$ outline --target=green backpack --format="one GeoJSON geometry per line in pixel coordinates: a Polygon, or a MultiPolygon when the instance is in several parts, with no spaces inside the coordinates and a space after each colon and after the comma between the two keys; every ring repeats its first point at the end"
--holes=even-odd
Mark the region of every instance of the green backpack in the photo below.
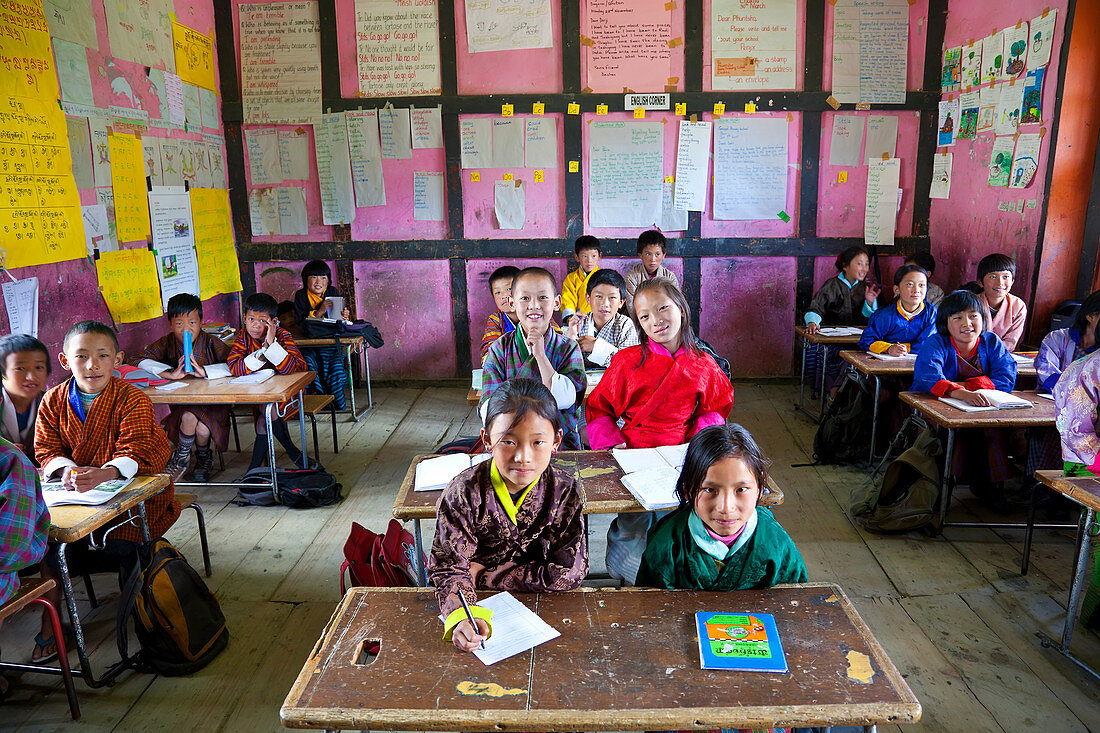
{"type": "Polygon", "coordinates": [[[941,440],[933,429],[926,428],[917,437],[914,444],[889,464],[879,481],[870,481],[853,489],[850,496],[850,512],[854,519],[867,530],[878,533],[896,533],[919,529],[939,522],[935,510],[941,479],[938,457],[942,454],[941,440]]]}

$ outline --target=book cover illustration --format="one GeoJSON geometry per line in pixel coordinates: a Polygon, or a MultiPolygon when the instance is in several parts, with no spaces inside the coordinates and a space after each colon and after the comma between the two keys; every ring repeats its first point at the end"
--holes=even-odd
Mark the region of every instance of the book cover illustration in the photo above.
{"type": "Polygon", "coordinates": [[[701,669],[724,669],[738,671],[789,672],[774,618],[771,614],[755,613],[696,612],[701,669]]]}

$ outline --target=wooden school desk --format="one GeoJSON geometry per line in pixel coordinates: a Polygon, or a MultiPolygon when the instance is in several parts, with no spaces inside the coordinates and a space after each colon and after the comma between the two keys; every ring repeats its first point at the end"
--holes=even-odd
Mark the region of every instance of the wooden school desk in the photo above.
{"type": "MultiPolygon", "coordinates": [[[[270,484],[274,495],[278,497],[275,442],[272,425],[274,417],[282,418],[303,401],[305,388],[317,377],[312,370],[284,375],[276,374],[260,384],[232,384],[232,377],[213,379],[201,379],[189,378],[182,380],[186,386],[170,391],[165,391],[152,387],[141,388],[154,404],[181,405],[193,405],[206,404],[234,406],[239,405],[265,405],[263,412],[266,424],[268,449],[271,472],[270,484]],[[278,409],[281,403],[288,403],[283,410],[278,409]]],[[[308,454],[304,412],[299,409],[298,416],[303,464],[307,465],[308,454]]],[[[236,483],[212,482],[201,484],[177,482],[177,486],[224,486],[239,487],[236,483]]]]}
{"type": "MultiPolygon", "coordinates": [[[[586,378],[600,376],[593,381],[587,381],[585,393],[585,400],[589,396],[597,385],[605,370],[592,370],[586,372],[586,378]]],[[[472,406],[479,406],[481,395],[481,387],[470,386],[467,396],[467,403],[472,406]]]]}
{"type": "MultiPolygon", "coordinates": [[[[878,423],[878,416],[882,377],[895,377],[912,380],[916,357],[901,359],[879,359],[866,352],[857,350],[847,350],[840,353],[841,358],[859,373],[871,379],[874,385],[871,438],[871,445],[868,462],[873,465],[878,423]]],[[[1036,372],[1033,359],[1029,365],[1018,365],[1017,377],[1036,377],[1036,372]]]]}
{"type": "Polygon", "coordinates": [[[1065,619],[1060,640],[1055,640],[1041,631],[1036,632],[1044,647],[1053,648],[1099,680],[1100,673],[1070,652],[1070,644],[1075,623],[1079,613],[1087,580],[1086,573],[1090,557],[1093,534],[1097,532],[1096,513],[1100,508],[1100,479],[1091,477],[1066,478],[1062,471],[1037,471],[1034,476],[1039,482],[1033,490],[1028,523],[1022,569],[1022,573],[1026,574],[1028,557],[1030,550],[1038,485],[1043,485],[1064,496],[1081,507],[1081,515],[1078,526],[1075,561],[1065,619]]]}
{"type": "Polygon", "coordinates": [[[804,326],[796,325],[794,329],[796,334],[801,338],[802,349],[799,400],[797,409],[810,417],[815,419],[819,422],[823,419],[826,405],[825,394],[825,380],[827,361],[827,347],[833,345],[855,346],[862,337],[858,335],[844,336],[830,336],[819,333],[809,334],[804,326]],[[811,346],[817,348],[820,355],[819,367],[821,374],[820,385],[821,389],[820,408],[819,414],[815,416],[804,407],[804,399],[806,368],[806,355],[811,346]]]}
{"type": "Polygon", "coordinates": [[[368,347],[362,335],[344,335],[336,337],[318,338],[312,338],[294,335],[294,342],[300,348],[335,346],[343,346],[345,350],[346,364],[348,372],[348,388],[350,404],[350,409],[349,413],[353,421],[358,421],[361,416],[373,406],[371,387],[368,347]],[[356,408],[354,374],[352,354],[357,347],[360,351],[362,365],[364,370],[368,401],[367,405],[359,412],[356,408]]]}
{"type": "Polygon", "coordinates": [[[872,732],[877,724],[917,722],[922,706],[842,590],[834,584],[814,583],[751,591],[713,592],[630,589],[584,589],[568,592],[514,595],[562,635],[543,644],[487,667],[474,656],[442,641],[437,602],[431,589],[352,588],[345,595],[301,671],[280,710],[283,725],[292,728],[375,730],[553,731],[666,730],[855,725],[872,732]],[[694,612],[728,610],[774,614],[790,672],[781,674],[700,669],[694,612]],[[365,665],[364,645],[380,640],[379,656],[365,665]]]}
{"type": "MultiPolygon", "coordinates": [[[[563,451],[554,455],[551,462],[556,470],[569,471],[576,476],[581,495],[583,514],[603,514],[645,511],[621,481],[624,474],[610,451],[563,451]]],[[[421,519],[435,519],[436,507],[443,490],[414,492],[416,464],[435,456],[428,454],[414,456],[394,501],[393,516],[401,521],[412,520],[417,553],[416,558],[417,571],[423,585],[427,585],[424,569],[421,564],[424,553],[421,524],[421,519]]],[[[769,475],[767,489],[760,502],[762,506],[772,507],[784,503],[784,494],[769,475]]]]}
{"type": "Polygon", "coordinates": [[[113,665],[98,679],[94,676],[78,614],[65,554],[67,545],[81,540],[104,527],[108,528],[102,537],[93,539],[93,547],[99,550],[112,529],[135,522],[141,526],[143,539],[147,542],[151,539],[145,513],[144,502],[169,486],[170,482],[168,475],[136,477],[131,485],[104,504],[96,506],[63,505],[50,508],[51,525],[49,533],[50,549],[57,559],[62,591],[71,622],[81,669],[72,673],[80,676],[91,687],[99,687],[110,683],[125,667],[119,664],[113,665]]]}

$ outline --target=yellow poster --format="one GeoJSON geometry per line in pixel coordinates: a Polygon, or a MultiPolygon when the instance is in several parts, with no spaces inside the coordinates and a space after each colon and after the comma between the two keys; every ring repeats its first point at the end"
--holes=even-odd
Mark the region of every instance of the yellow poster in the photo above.
{"type": "Polygon", "coordinates": [[[44,14],[41,0],[0,0],[0,97],[10,96],[54,100],[58,99],[58,81],[53,59],[49,28],[44,14]]]}
{"type": "Polygon", "coordinates": [[[191,205],[199,270],[200,296],[203,300],[220,293],[241,292],[240,270],[234,240],[228,195],[228,191],[217,189],[190,189],[191,205]]]}
{"type": "Polygon", "coordinates": [[[111,314],[116,323],[134,323],[162,316],[160,292],[154,253],[145,248],[102,252],[96,264],[100,290],[111,314]]]}
{"type": "Polygon", "coordinates": [[[175,52],[176,71],[183,82],[194,84],[216,92],[214,52],[211,37],[175,22],[172,22],[173,40],[175,52]]]}
{"type": "Polygon", "coordinates": [[[37,265],[75,259],[86,253],[79,195],[72,173],[66,121],[56,99],[50,100],[0,96],[0,259],[10,268],[37,265]]]}
{"type": "Polygon", "coordinates": [[[141,139],[132,135],[119,133],[108,135],[111,166],[111,174],[114,197],[117,237],[118,243],[148,240],[151,232],[148,205],[148,197],[141,139]]]}

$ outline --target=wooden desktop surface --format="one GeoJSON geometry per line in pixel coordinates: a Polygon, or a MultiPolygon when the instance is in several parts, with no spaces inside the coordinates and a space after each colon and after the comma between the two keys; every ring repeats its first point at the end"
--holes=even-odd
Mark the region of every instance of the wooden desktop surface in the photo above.
{"type": "Polygon", "coordinates": [[[1013,391],[1013,395],[1029,401],[1033,406],[1029,408],[1004,409],[976,412],[966,412],[949,405],[930,393],[902,392],[899,396],[903,402],[927,417],[938,426],[951,429],[964,428],[1031,427],[1053,427],[1055,423],[1055,408],[1053,400],[1040,397],[1035,390],[1013,391]]]}
{"type": "MultiPolygon", "coordinates": [[[[555,469],[565,470],[577,476],[585,514],[599,514],[644,511],[621,481],[624,474],[610,451],[563,451],[554,455],[551,462],[555,469]]],[[[400,520],[435,518],[436,506],[442,490],[414,492],[415,469],[418,462],[434,456],[427,454],[414,456],[394,502],[393,515],[400,520]]],[[[772,507],[784,503],[784,494],[769,475],[768,482],[769,493],[763,496],[760,503],[764,506],[772,507]]]]}
{"type": "Polygon", "coordinates": [[[834,584],[816,583],[752,591],[714,592],[625,589],[595,589],[516,596],[562,636],[489,667],[441,639],[437,602],[431,589],[353,588],[346,594],[303,667],[280,711],[284,726],[296,728],[395,730],[540,731],[670,730],[910,723],[920,719],[921,705],[841,589],[834,584]],[[695,611],[728,611],[773,613],[791,672],[785,674],[700,670],[695,611]],[[380,640],[380,654],[369,664],[359,664],[363,646],[380,640]]]}
{"type": "Polygon", "coordinates": [[[1036,471],[1035,476],[1040,482],[1079,504],[1100,512],[1100,478],[1094,477],[1067,477],[1060,471],[1036,471]]]}
{"type": "Polygon", "coordinates": [[[856,345],[859,341],[862,335],[838,336],[830,336],[819,333],[811,334],[807,332],[805,326],[796,326],[794,327],[796,333],[811,344],[818,345],[856,345]]]}
{"type": "Polygon", "coordinates": [[[360,335],[345,335],[337,337],[309,338],[304,336],[300,336],[294,335],[295,344],[299,347],[319,347],[340,345],[345,346],[349,345],[356,346],[362,345],[364,341],[364,337],[360,335]]]}
{"type": "MultiPolygon", "coordinates": [[[[915,357],[905,360],[879,359],[863,351],[855,350],[847,350],[840,353],[841,358],[851,364],[860,372],[867,375],[882,376],[912,376],[914,372],[915,357]]],[[[1037,373],[1033,364],[1025,366],[1017,365],[1017,377],[1035,377],[1037,373]]]]}
{"type": "Polygon", "coordinates": [[[154,404],[266,404],[274,402],[285,402],[293,398],[314,380],[317,375],[312,370],[288,374],[276,374],[260,384],[231,384],[232,377],[208,380],[204,379],[188,378],[184,379],[186,386],[170,391],[164,391],[151,387],[141,388],[154,404]]]}
{"type": "Polygon", "coordinates": [[[95,506],[75,505],[62,505],[49,508],[51,525],[49,532],[49,540],[58,543],[70,543],[82,539],[98,529],[108,524],[132,508],[163,490],[170,484],[169,477],[163,473],[158,475],[135,477],[134,483],[104,504],[95,506]]]}

